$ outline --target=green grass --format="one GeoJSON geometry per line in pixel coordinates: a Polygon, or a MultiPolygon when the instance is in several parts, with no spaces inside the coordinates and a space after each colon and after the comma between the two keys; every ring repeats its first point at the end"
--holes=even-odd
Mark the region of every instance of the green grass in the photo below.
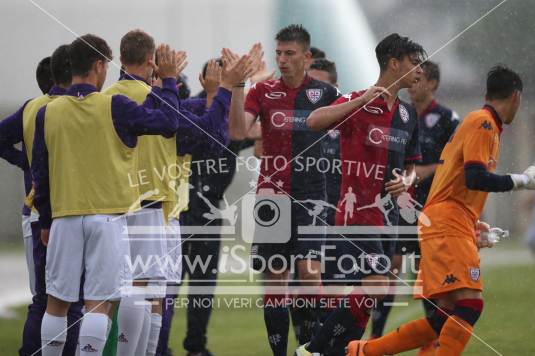
{"type": "MultiPolygon", "coordinates": [[[[535,323],[533,319],[534,299],[533,284],[535,273],[535,265],[504,267],[485,269],[483,275],[485,282],[485,310],[475,329],[477,335],[503,355],[535,355],[535,323]]],[[[263,323],[262,311],[253,306],[252,308],[227,308],[221,300],[221,305],[214,309],[208,333],[208,346],[217,356],[256,355],[254,356],[270,355],[263,323]]],[[[0,319],[0,355],[16,355],[19,344],[26,307],[15,309],[16,317],[11,319],[0,319]]],[[[175,355],[184,355],[181,345],[185,334],[185,308],[179,306],[176,310],[174,324],[171,337],[171,348],[175,351],[175,355]]],[[[387,329],[393,329],[401,322],[420,317],[422,313],[419,302],[410,301],[409,307],[395,307],[391,315],[392,322],[387,325],[387,329]]],[[[496,354],[480,341],[473,337],[464,355],[491,355],[496,354]]],[[[289,355],[295,346],[294,337],[290,336],[289,355]]],[[[414,351],[404,355],[415,355],[414,351]]]]}

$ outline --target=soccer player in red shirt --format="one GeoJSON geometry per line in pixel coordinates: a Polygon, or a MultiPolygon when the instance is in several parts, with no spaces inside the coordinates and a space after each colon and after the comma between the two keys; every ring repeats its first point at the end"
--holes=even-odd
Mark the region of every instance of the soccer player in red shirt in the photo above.
{"type": "MultiPolygon", "coordinates": [[[[260,241],[258,224],[255,232],[254,243],[251,250],[253,268],[264,273],[266,281],[264,316],[270,345],[275,356],[286,355],[289,325],[288,309],[285,304],[286,292],[280,292],[287,287],[290,271],[296,272],[302,284],[312,288],[319,288],[321,284],[321,252],[324,237],[316,235],[305,236],[298,233],[298,226],[312,225],[316,216],[311,216],[308,203],[298,201],[325,201],[325,175],[319,171],[317,163],[305,168],[306,162],[318,162],[322,154],[319,142],[323,134],[307,129],[306,119],[310,112],[320,107],[330,105],[340,96],[337,89],[327,83],[311,78],[306,72],[306,66],[311,58],[309,33],[301,25],[290,25],[277,33],[276,61],[281,74],[281,78],[255,83],[247,95],[245,106],[244,132],[249,131],[258,116],[261,126],[263,145],[263,154],[258,188],[259,192],[268,189],[278,198],[273,201],[283,200],[280,211],[281,221],[290,224],[284,232],[289,234],[285,236],[278,229],[280,225],[263,230],[268,232],[268,240],[260,241]],[[271,287],[280,289],[276,292],[270,291],[271,287]]],[[[326,220],[320,215],[318,225],[326,220]]],[[[311,310],[311,320],[315,319],[311,310]]]]}
{"type": "Polygon", "coordinates": [[[334,105],[316,110],[308,118],[307,125],[315,130],[340,129],[340,156],[342,163],[342,179],[336,221],[336,226],[351,225],[350,233],[358,233],[359,226],[374,227],[375,233],[358,234],[351,242],[343,234],[336,244],[339,263],[346,260],[348,264],[338,263],[340,272],[332,275],[341,275],[339,283],[364,285],[360,290],[355,289],[342,305],[331,313],[320,330],[309,343],[298,348],[297,355],[309,355],[313,353],[323,353],[327,344],[332,340],[337,344],[361,337],[369,318],[371,300],[375,304],[382,296],[379,291],[366,291],[367,286],[388,287],[390,260],[394,251],[396,237],[393,229],[383,229],[397,225],[399,214],[396,198],[406,191],[412,183],[414,165],[420,158],[417,118],[414,108],[398,99],[397,94],[403,88],[411,87],[421,74],[420,64],[425,55],[423,47],[407,38],[394,33],[380,41],[375,50],[380,69],[380,75],[376,85],[365,91],[353,92],[338,99],[334,105]],[[345,214],[349,207],[351,214],[345,214]],[[353,206],[356,197],[356,210],[353,206]],[[356,258],[351,260],[348,256],[356,258]]]}

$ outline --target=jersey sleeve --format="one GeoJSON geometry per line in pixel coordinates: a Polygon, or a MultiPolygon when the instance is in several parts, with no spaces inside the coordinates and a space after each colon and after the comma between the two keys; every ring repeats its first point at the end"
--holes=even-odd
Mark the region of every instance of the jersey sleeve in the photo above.
{"type": "Polygon", "coordinates": [[[488,163],[491,158],[495,141],[495,137],[497,134],[489,120],[480,119],[470,123],[470,133],[465,133],[463,141],[463,155],[464,165],[480,165],[487,168],[488,163]]]}
{"type": "Polygon", "coordinates": [[[261,89],[257,83],[252,86],[247,94],[244,106],[244,110],[252,114],[255,118],[258,117],[261,111],[261,89]]]}

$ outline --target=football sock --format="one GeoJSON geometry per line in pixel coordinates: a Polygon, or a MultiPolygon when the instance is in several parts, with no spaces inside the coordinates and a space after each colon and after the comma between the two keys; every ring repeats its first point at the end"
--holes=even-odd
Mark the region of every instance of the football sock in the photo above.
{"type": "Polygon", "coordinates": [[[376,307],[372,310],[372,328],[371,335],[376,338],[377,338],[383,335],[385,325],[389,314],[392,308],[392,303],[395,298],[395,294],[387,294],[385,298],[378,302],[376,307]]]}
{"type": "Polygon", "coordinates": [[[118,314],[118,333],[117,356],[127,356],[134,355],[141,333],[143,326],[145,311],[145,302],[143,295],[135,294],[135,293],[130,296],[122,298],[119,305],[118,314]]]}
{"type": "Polygon", "coordinates": [[[53,316],[45,312],[42,320],[41,329],[41,340],[42,348],[41,352],[42,356],[60,356],[62,353],[66,339],[67,317],[59,317],[53,316]]]}
{"type": "Polygon", "coordinates": [[[322,353],[327,345],[333,339],[339,338],[351,329],[355,328],[358,330],[357,334],[363,333],[369,320],[368,308],[364,305],[367,297],[364,295],[356,294],[352,294],[346,298],[350,308],[338,308],[334,310],[325,321],[319,332],[315,334],[313,338],[307,346],[306,349],[310,352],[322,353]]]}
{"type": "Polygon", "coordinates": [[[435,356],[454,356],[461,355],[472,334],[473,327],[466,321],[454,315],[447,320],[438,339],[439,345],[435,352],[435,356]]]}
{"type": "Polygon", "coordinates": [[[80,356],[101,356],[105,345],[107,328],[109,318],[107,315],[98,313],[86,313],[82,322],[80,330],[80,356]]]}
{"type": "Polygon", "coordinates": [[[437,335],[431,326],[427,318],[421,318],[402,325],[394,331],[389,333],[382,337],[368,341],[365,346],[364,349],[366,356],[376,356],[388,354],[395,354],[420,347],[436,339],[437,335]]]}
{"type": "Polygon", "coordinates": [[[287,349],[289,325],[289,312],[287,307],[285,304],[285,295],[264,295],[264,320],[268,336],[268,340],[274,356],[285,356],[287,353],[287,349]]]}
{"type": "Polygon", "coordinates": [[[134,355],[145,355],[147,350],[148,342],[151,326],[151,306],[148,302],[146,306],[145,304],[143,322],[141,331],[137,346],[134,355]]]}
{"type": "Polygon", "coordinates": [[[156,353],[156,349],[157,349],[160,332],[162,324],[162,315],[155,313],[151,313],[151,328],[149,334],[148,344],[147,351],[147,356],[154,356],[156,353]]]}
{"type": "Polygon", "coordinates": [[[455,305],[454,315],[448,319],[444,325],[439,337],[439,346],[435,354],[437,356],[454,356],[461,355],[469,340],[473,331],[473,327],[479,318],[483,308],[483,300],[479,299],[466,299],[458,301],[455,305]]]}

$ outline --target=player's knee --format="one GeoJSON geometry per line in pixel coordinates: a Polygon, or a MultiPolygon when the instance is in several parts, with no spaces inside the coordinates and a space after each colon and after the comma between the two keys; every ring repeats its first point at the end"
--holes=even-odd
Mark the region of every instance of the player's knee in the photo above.
{"type": "Polygon", "coordinates": [[[67,315],[69,307],[70,307],[70,303],[49,295],[47,299],[47,303],[46,312],[51,315],[59,317],[63,317],[67,315]]]}

